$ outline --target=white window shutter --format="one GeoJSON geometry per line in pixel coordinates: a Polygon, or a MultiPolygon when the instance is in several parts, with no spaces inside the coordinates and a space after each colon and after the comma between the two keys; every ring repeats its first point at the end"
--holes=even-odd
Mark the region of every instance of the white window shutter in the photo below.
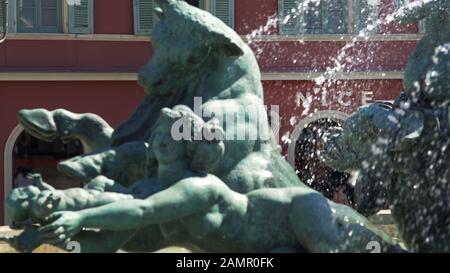
{"type": "Polygon", "coordinates": [[[134,30],[136,35],[151,35],[152,31],[157,19],[154,13],[155,4],[153,0],[134,0],[134,30]]]}
{"type": "Polygon", "coordinates": [[[3,16],[4,11],[2,10],[4,10],[2,1],[0,1],[0,33],[3,33],[4,31],[3,26],[3,22],[4,14],[3,16]]]}
{"type": "Polygon", "coordinates": [[[373,29],[367,30],[368,33],[376,33],[377,31],[377,27],[376,29],[375,24],[378,18],[378,6],[372,5],[369,4],[369,0],[355,0],[354,2],[355,6],[354,11],[355,9],[355,17],[354,32],[358,33],[362,30],[364,30],[367,26],[371,25],[375,25],[373,29]]]}
{"type": "Polygon", "coordinates": [[[93,21],[94,5],[93,0],[81,0],[80,5],[75,5],[69,6],[69,29],[70,33],[81,34],[89,34],[93,33],[93,25],[94,19],[93,21]]]}
{"type": "Polygon", "coordinates": [[[305,34],[320,34],[324,32],[323,18],[325,17],[323,12],[324,4],[324,0],[320,1],[309,1],[307,4],[303,13],[303,29],[305,34]]]}
{"type": "Polygon", "coordinates": [[[348,32],[347,21],[348,23],[347,14],[347,0],[329,0],[325,1],[324,12],[325,15],[323,19],[324,21],[324,34],[344,34],[348,32]]]}
{"type": "Polygon", "coordinates": [[[301,12],[299,9],[299,0],[279,0],[279,24],[280,34],[285,35],[296,35],[300,34],[300,30],[301,12]]]}
{"type": "Polygon", "coordinates": [[[211,13],[220,19],[230,27],[234,29],[235,0],[211,0],[211,13]]]}

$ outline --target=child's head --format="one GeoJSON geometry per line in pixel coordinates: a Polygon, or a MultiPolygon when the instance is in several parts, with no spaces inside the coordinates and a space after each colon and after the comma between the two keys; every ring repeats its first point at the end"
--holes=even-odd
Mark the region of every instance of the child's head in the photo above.
{"type": "Polygon", "coordinates": [[[166,108],[162,109],[161,114],[154,126],[149,142],[152,152],[158,162],[168,163],[173,161],[188,160],[190,167],[193,171],[206,172],[212,168],[220,159],[224,152],[224,145],[221,139],[206,140],[204,135],[208,134],[210,135],[214,134],[223,136],[223,131],[213,120],[209,122],[205,122],[186,106],[177,106],[172,109],[166,108]]]}
{"type": "Polygon", "coordinates": [[[14,222],[22,222],[32,218],[37,220],[41,220],[52,213],[62,200],[61,191],[40,190],[38,187],[32,186],[23,187],[14,189],[8,197],[5,202],[8,213],[14,222]]]}
{"type": "Polygon", "coordinates": [[[7,212],[13,221],[20,222],[25,221],[31,217],[31,212],[30,208],[32,201],[38,197],[41,192],[37,187],[33,186],[26,186],[28,187],[17,188],[12,191],[10,195],[6,198],[5,203],[6,208],[7,212]]]}

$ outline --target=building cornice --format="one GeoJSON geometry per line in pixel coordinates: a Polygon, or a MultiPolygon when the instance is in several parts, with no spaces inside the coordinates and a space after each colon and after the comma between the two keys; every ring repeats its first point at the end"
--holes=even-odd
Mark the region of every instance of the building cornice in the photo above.
{"type": "Polygon", "coordinates": [[[102,41],[125,42],[150,42],[150,37],[146,36],[119,34],[77,34],[55,33],[49,33],[51,34],[43,33],[9,33],[7,40],[25,40],[42,41],[40,40],[49,41],[102,41]]]}
{"type": "Polygon", "coordinates": [[[0,81],[137,81],[137,73],[110,72],[106,73],[98,72],[0,72],[0,81]]]}
{"type": "MultiPolygon", "coordinates": [[[[377,41],[419,41],[423,36],[423,34],[376,34],[363,37],[348,34],[342,35],[336,35],[331,34],[327,35],[263,35],[253,37],[249,35],[240,35],[245,41],[264,42],[334,42],[377,41]]],[[[133,35],[125,34],[68,34],[64,33],[48,34],[18,33],[9,33],[7,40],[29,40],[68,41],[72,40],[81,41],[98,41],[133,42],[150,42],[152,37],[146,36],[133,35]]]]}
{"type": "Polygon", "coordinates": [[[267,42],[354,42],[377,41],[416,41],[420,40],[423,36],[423,34],[377,34],[366,36],[360,36],[348,34],[341,34],[337,35],[331,34],[326,34],[324,35],[319,34],[315,35],[267,35],[257,36],[253,37],[248,35],[246,36],[242,36],[243,39],[248,41],[249,40],[267,42]]]}
{"type": "Polygon", "coordinates": [[[313,80],[322,77],[326,80],[368,80],[399,79],[403,79],[404,71],[382,71],[378,72],[339,72],[331,74],[328,74],[324,72],[305,72],[301,73],[291,72],[274,72],[262,73],[262,79],[267,81],[286,80],[313,80]]]}
{"type": "MultiPolygon", "coordinates": [[[[137,73],[132,73],[114,72],[110,73],[88,72],[0,72],[0,81],[137,81],[137,73]]],[[[285,73],[279,72],[262,72],[262,80],[269,81],[276,81],[283,80],[290,81],[313,80],[319,77],[324,77],[324,79],[343,80],[399,80],[403,79],[403,71],[388,71],[384,72],[347,72],[335,73],[331,75],[321,72],[303,72],[305,73],[289,72],[285,73]]]]}

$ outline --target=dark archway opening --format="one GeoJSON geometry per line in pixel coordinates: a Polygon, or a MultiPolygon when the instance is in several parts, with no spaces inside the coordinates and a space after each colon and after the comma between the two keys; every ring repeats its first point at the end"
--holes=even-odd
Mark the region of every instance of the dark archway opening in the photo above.
{"type": "Polygon", "coordinates": [[[77,141],[73,141],[67,144],[63,143],[59,140],[52,142],[47,142],[37,139],[25,131],[20,134],[15,143],[13,153],[13,188],[22,186],[26,186],[31,183],[26,177],[28,173],[40,173],[46,182],[57,189],[64,189],[82,186],[82,181],[65,176],[57,171],[57,164],[62,161],[83,154],[83,148],[81,142],[77,141]]]}
{"type": "Polygon", "coordinates": [[[319,155],[320,147],[320,140],[328,128],[342,125],[342,121],[337,119],[325,118],[310,123],[303,129],[296,143],[295,152],[295,165],[298,177],[312,188],[320,192],[326,197],[336,202],[353,205],[353,188],[348,182],[351,175],[337,171],[330,168],[320,161],[319,155]]]}
{"type": "Polygon", "coordinates": [[[187,3],[191,5],[196,7],[200,7],[200,0],[185,0],[187,3]]]}

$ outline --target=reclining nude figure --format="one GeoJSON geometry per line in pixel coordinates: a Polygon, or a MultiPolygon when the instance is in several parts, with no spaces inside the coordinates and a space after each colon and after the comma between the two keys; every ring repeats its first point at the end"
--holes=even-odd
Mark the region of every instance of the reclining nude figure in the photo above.
{"type": "Polygon", "coordinates": [[[88,208],[96,207],[123,200],[135,199],[143,199],[157,192],[161,189],[157,181],[149,180],[140,181],[134,186],[130,188],[128,193],[105,192],[104,190],[111,181],[106,178],[99,178],[95,181],[96,187],[74,188],[63,190],[58,190],[43,181],[40,174],[33,174],[28,177],[33,181],[33,185],[14,189],[6,200],[5,205],[12,220],[19,223],[31,219],[36,222],[41,222],[52,213],[58,211],[76,211],[88,208]],[[145,184],[145,191],[143,191],[143,184],[145,184]]]}
{"type": "MultiPolygon", "coordinates": [[[[12,237],[0,237],[0,241],[7,241],[20,252],[30,252],[43,243],[53,243],[38,233],[36,224],[42,225],[46,223],[45,219],[51,214],[58,211],[77,211],[89,208],[97,207],[119,201],[123,200],[138,199],[143,199],[161,190],[161,187],[156,180],[148,179],[139,181],[129,189],[127,193],[106,192],[105,189],[114,182],[104,177],[100,177],[91,183],[90,187],[80,188],[74,188],[63,190],[58,190],[43,181],[40,174],[33,174],[28,177],[33,183],[33,185],[14,189],[5,202],[6,208],[15,226],[25,228],[24,232],[18,236],[12,237]]],[[[68,238],[57,246],[63,246],[69,242],[68,238]]]]}
{"type": "Polygon", "coordinates": [[[193,244],[207,251],[214,252],[268,252],[280,249],[290,249],[294,251],[323,252],[367,252],[366,246],[373,241],[379,242],[383,251],[401,251],[402,249],[391,242],[387,236],[375,228],[364,218],[348,207],[331,202],[319,193],[306,187],[295,187],[280,189],[262,189],[243,194],[233,191],[217,177],[205,172],[213,161],[219,160],[225,151],[222,140],[180,140],[173,140],[172,127],[177,120],[188,117],[192,130],[192,136],[200,132],[209,131],[222,132],[221,128],[213,124],[206,123],[185,106],[177,106],[173,110],[165,108],[155,124],[149,145],[158,163],[158,178],[163,190],[145,199],[122,200],[103,206],[77,211],[64,211],[51,214],[46,220],[52,223],[40,228],[40,232],[54,242],[62,241],[72,238],[77,242],[80,238],[76,236],[84,228],[93,228],[110,231],[137,230],[148,225],[159,225],[163,232],[173,244],[193,244]],[[192,164],[199,147],[206,145],[211,154],[201,156],[208,159],[200,170],[197,162],[193,171],[192,164]]]}

